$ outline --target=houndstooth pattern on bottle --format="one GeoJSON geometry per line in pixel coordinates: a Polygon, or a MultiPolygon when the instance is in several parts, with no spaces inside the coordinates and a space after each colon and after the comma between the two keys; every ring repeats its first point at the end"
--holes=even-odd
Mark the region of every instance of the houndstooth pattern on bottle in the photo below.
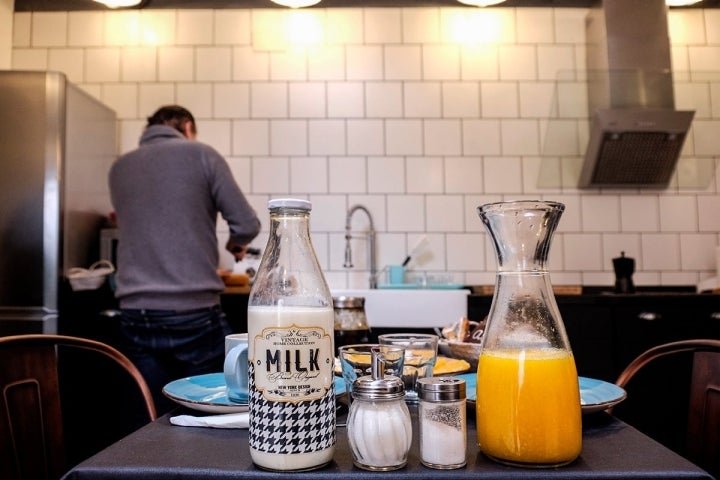
{"type": "Polygon", "coordinates": [[[249,367],[250,416],[249,421],[249,443],[252,448],[262,452],[284,454],[308,453],[327,449],[335,444],[335,397],[333,388],[328,390],[322,399],[313,401],[291,402],[271,402],[266,400],[261,393],[255,389],[254,376],[254,366],[250,362],[249,367]]]}

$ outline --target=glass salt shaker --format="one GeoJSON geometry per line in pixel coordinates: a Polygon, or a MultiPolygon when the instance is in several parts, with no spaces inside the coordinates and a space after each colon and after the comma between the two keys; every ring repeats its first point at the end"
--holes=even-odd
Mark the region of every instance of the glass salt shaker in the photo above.
{"type": "Polygon", "coordinates": [[[467,442],[466,417],[466,380],[454,377],[431,377],[418,379],[420,446],[420,460],[423,465],[437,469],[453,469],[460,468],[466,465],[467,442]]]}
{"type": "Polygon", "coordinates": [[[351,404],[347,422],[348,437],[354,464],[360,468],[373,471],[388,471],[405,467],[412,440],[412,427],[410,414],[404,399],[405,394],[402,380],[394,375],[384,376],[384,361],[379,348],[372,348],[371,375],[358,378],[353,384],[352,394],[353,400],[351,404]]]}

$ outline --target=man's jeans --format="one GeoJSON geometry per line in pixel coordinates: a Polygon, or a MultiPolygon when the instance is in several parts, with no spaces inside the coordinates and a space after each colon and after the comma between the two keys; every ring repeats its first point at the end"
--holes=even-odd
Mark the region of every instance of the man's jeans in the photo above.
{"type": "Polygon", "coordinates": [[[144,376],[151,390],[159,415],[166,412],[175,405],[162,394],[162,389],[168,382],[189,376],[218,372],[222,372],[224,357],[224,337],[232,332],[219,305],[190,311],[156,310],[122,309],[120,332],[123,345],[122,350],[133,362],[144,376]]]}

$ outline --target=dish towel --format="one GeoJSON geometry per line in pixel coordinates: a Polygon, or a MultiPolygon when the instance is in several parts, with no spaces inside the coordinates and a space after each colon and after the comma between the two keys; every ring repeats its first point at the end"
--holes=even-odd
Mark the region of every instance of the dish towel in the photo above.
{"type": "Polygon", "coordinates": [[[179,415],[170,418],[170,422],[174,425],[183,426],[221,428],[248,428],[249,424],[249,412],[242,412],[240,413],[235,413],[215,415],[203,416],[199,417],[190,415],[179,415]]]}

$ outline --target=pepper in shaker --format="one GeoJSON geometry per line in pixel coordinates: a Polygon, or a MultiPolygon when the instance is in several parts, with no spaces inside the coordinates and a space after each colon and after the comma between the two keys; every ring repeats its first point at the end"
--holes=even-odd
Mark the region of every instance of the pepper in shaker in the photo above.
{"type": "Polygon", "coordinates": [[[466,465],[467,442],[466,417],[466,380],[454,377],[431,377],[418,379],[420,447],[421,463],[428,467],[439,469],[453,469],[460,468],[466,465]]]}
{"type": "Polygon", "coordinates": [[[388,471],[405,467],[412,440],[412,428],[410,414],[404,399],[405,394],[402,380],[394,375],[384,376],[384,360],[379,348],[372,348],[371,375],[358,378],[353,384],[352,394],[353,400],[351,404],[347,422],[348,437],[354,464],[360,468],[373,471],[388,471]]]}

